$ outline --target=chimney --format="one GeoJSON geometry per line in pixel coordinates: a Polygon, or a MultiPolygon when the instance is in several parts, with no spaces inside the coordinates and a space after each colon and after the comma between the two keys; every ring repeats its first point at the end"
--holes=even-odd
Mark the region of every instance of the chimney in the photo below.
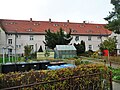
{"type": "Polygon", "coordinates": [[[49,23],[51,23],[51,18],[49,18],[49,23]]]}
{"type": "Polygon", "coordinates": [[[32,18],[30,18],[30,22],[32,22],[32,18]]]}
{"type": "Polygon", "coordinates": [[[67,23],[69,23],[69,20],[67,20],[67,23]]]}
{"type": "Polygon", "coordinates": [[[87,23],[85,22],[87,21],[83,21],[83,24],[87,23]]]}

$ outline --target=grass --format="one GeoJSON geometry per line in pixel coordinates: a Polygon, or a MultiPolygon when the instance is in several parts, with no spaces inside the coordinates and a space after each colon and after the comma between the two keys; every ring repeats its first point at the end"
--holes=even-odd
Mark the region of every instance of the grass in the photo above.
{"type": "Polygon", "coordinates": [[[114,69],[116,68],[109,67],[110,70],[112,70],[112,79],[115,80],[119,80],[120,83],[120,68],[114,69]]]}
{"type": "MultiPolygon", "coordinates": [[[[9,58],[7,56],[5,59],[5,63],[10,62],[15,62],[22,60],[22,58],[21,57],[17,57],[17,60],[15,61],[15,57],[10,57],[10,61],[9,62],[9,58]]],[[[0,63],[3,63],[3,59],[4,58],[0,57],[0,63]]]]}

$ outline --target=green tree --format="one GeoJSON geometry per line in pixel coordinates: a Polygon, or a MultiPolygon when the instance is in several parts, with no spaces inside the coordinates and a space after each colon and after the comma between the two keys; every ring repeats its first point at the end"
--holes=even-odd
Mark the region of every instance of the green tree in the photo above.
{"type": "Polygon", "coordinates": [[[50,49],[54,49],[56,46],[57,45],[68,45],[72,39],[71,33],[71,29],[70,32],[67,34],[66,35],[64,31],[61,27],[59,32],[58,30],[56,33],[50,31],[50,29],[49,29],[45,31],[46,33],[45,38],[45,42],[43,41],[45,45],[49,47],[50,49]]]}
{"type": "Polygon", "coordinates": [[[77,50],[77,55],[82,54],[85,52],[85,42],[82,40],[80,45],[79,43],[77,44],[74,43],[74,45],[77,50]]]}
{"type": "Polygon", "coordinates": [[[27,60],[29,56],[30,57],[32,49],[30,45],[26,45],[25,47],[24,45],[24,54],[26,58],[27,60]]]}
{"type": "Polygon", "coordinates": [[[105,18],[104,19],[108,21],[108,25],[107,23],[106,28],[107,28],[112,31],[118,34],[120,34],[120,0],[111,0],[111,4],[115,5],[114,6],[113,11],[109,12],[110,15],[105,18]]]}
{"type": "Polygon", "coordinates": [[[114,38],[109,37],[107,40],[103,40],[105,41],[101,43],[99,47],[101,51],[105,50],[105,49],[109,50],[110,54],[111,54],[115,51],[116,47],[116,42],[118,41],[114,38]]]}

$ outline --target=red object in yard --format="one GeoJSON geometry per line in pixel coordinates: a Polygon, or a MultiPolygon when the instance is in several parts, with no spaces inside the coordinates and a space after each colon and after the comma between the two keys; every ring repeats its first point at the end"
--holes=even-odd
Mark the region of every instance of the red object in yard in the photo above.
{"type": "Polygon", "coordinates": [[[103,50],[103,54],[104,56],[108,56],[108,50],[103,50]]]}

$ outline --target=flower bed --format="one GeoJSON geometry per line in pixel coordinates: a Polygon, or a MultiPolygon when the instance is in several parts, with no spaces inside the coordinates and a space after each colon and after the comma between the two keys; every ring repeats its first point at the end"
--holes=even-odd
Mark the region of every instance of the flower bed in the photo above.
{"type": "MultiPolygon", "coordinates": [[[[30,84],[35,83],[46,81],[47,82],[53,80],[59,80],[63,78],[66,78],[74,76],[86,76],[90,74],[99,73],[103,73],[105,74],[99,75],[97,75],[93,77],[85,77],[80,79],[76,78],[78,79],[73,79],[72,83],[76,84],[76,86],[78,82],[81,82],[81,85],[85,85],[90,84],[93,82],[95,82],[95,85],[99,85],[97,83],[100,79],[103,80],[101,79],[106,79],[107,77],[107,72],[106,74],[107,68],[107,67],[101,64],[91,64],[87,65],[81,65],[74,68],[65,68],[57,70],[46,70],[34,71],[32,70],[28,72],[20,73],[22,72],[17,72],[13,73],[13,72],[6,74],[0,74],[0,89],[5,88],[17,86],[30,84]]],[[[60,82],[58,82],[56,86],[52,85],[46,86],[49,84],[43,85],[38,85],[33,88],[44,88],[41,90],[45,90],[45,88],[48,88],[49,90],[49,87],[56,88],[54,87],[60,86],[59,88],[61,88],[69,86],[68,83],[69,82],[67,79],[66,81],[60,82]]]]}

